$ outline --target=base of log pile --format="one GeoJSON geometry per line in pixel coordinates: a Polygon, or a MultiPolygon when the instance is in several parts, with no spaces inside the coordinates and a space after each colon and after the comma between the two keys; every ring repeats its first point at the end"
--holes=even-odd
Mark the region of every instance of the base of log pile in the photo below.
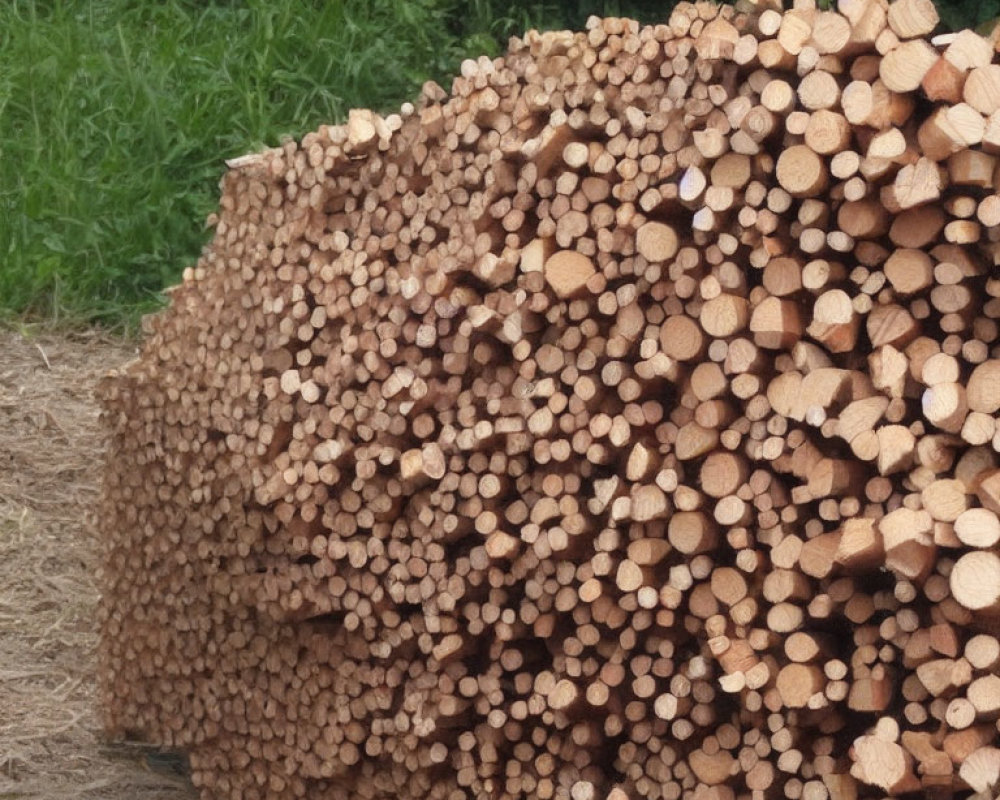
{"type": "Polygon", "coordinates": [[[1000,193],[1000,61],[993,41],[968,31],[930,39],[938,20],[931,0],[841,0],[837,12],[801,2],[789,11],[680,3],[663,25],[593,18],[585,32],[527,33],[502,59],[465,62],[449,96],[433,83],[396,115],[352,110],[348,122],[229,164],[211,243],[152,324],[141,358],[102,383],[110,445],[98,522],[105,546],[101,670],[106,726],[187,751],[204,798],[554,798],[576,800],[851,800],[898,795],[993,798],[1000,782],[1000,430],[1000,193]]]}

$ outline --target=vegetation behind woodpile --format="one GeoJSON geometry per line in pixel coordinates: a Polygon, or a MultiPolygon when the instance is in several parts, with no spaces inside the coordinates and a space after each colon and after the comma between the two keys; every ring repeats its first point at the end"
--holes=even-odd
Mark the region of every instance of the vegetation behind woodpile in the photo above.
{"type": "MultiPolygon", "coordinates": [[[[589,14],[632,16],[646,22],[667,18],[671,0],[577,0],[570,2],[515,0],[246,0],[179,0],[137,4],[124,0],[15,0],[0,7],[0,315],[132,327],[141,314],[161,304],[160,289],[177,281],[183,268],[193,263],[208,234],[197,224],[215,207],[223,160],[345,118],[349,107],[392,109],[413,96],[429,77],[446,85],[464,57],[501,53],[508,37],[529,28],[580,28],[589,14]]],[[[976,26],[1000,14],[1000,0],[951,0],[940,5],[942,18],[949,27],[976,26]]]]}

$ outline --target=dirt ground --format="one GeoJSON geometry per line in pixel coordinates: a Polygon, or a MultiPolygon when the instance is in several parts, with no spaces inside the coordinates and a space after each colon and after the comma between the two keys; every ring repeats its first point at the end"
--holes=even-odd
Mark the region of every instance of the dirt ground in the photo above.
{"type": "Polygon", "coordinates": [[[51,798],[178,800],[197,797],[178,758],[130,743],[108,743],[101,734],[95,686],[98,549],[87,519],[97,494],[101,442],[93,387],[100,375],[134,357],[134,347],[95,335],[24,335],[0,329],[0,800],[51,798]]]}

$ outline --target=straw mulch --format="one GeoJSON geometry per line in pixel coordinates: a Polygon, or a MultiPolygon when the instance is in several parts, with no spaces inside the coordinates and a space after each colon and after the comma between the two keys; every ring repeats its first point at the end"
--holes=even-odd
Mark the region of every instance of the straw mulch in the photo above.
{"type": "Polygon", "coordinates": [[[100,375],[132,357],[134,348],[93,335],[59,337],[49,334],[27,337],[0,329],[0,797],[171,800],[196,797],[180,760],[135,744],[107,742],[101,734],[95,684],[98,548],[87,519],[96,499],[102,445],[92,387],[100,375]]]}

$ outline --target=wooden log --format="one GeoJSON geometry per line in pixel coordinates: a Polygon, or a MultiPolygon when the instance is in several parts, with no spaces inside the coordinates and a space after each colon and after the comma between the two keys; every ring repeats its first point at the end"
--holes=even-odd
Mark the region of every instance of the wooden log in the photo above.
{"type": "Polygon", "coordinates": [[[590,259],[576,251],[562,250],[554,253],[544,261],[543,272],[547,283],[559,297],[564,298],[574,296],[582,291],[596,271],[590,259]]]}
{"type": "Polygon", "coordinates": [[[980,548],[990,548],[1000,541],[1000,520],[994,512],[983,508],[969,508],[962,511],[955,520],[955,533],[961,542],[971,547],[980,548]]]}
{"type": "Polygon", "coordinates": [[[913,791],[919,787],[919,782],[913,773],[912,758],[898,743],[876,735],[858,737],[854,743],[854,750],[858,759],[852,767],[852,775],[863,782],[876,786],[892,794],[913,791]]]}
{"type": "Polygon", "coordinates": [[[678,247],[677,235],[669,225],[657,222],[648,222],[639,228],[636,233],[636,248],[639,253],[650,262],[662,262],[670,259],[676,254],[678,247]]]}
{"type": "Polygon", "coordinates": [[[900,44],[884,56],[879,67],[879,77],[892,92],[909,92],[918,88],[927,73],[938,61],[938,53],[929,43],[921,39],[913,39],[900,44]]]}
{"type": "Polygon", "coordinates": [[[794,197],[808,197],[817,195],[826,187],[828,175],[826,166],[818,154],[805,145],[795,145],[782,152],[777,161],[776,174],[779,184],[794,197]]]}
{"type": "Polygon", "coordinates": [[[813,310],[812,321],[807,329],[809,335],[823,344],[828,351],[834,353],[850,352],[856,344],[860,325],[860,317],[855,311],[850,297],[840,289],[825,292],[817,298],[813,310]]]}
{"type": "Polygon", "coordinates": [[[994,553],[987,551],[974,551],[963,554],[955,564],[949,577],[952,594],[961,605],[973,611],[996,610],[1000,597],[1000,559],[994,553]]]}
{"type": "Polygon", "coordinates": [[[1000,109],[1000,67],[996,65],[991,64],[973,68],[967,76],[963,88],[963,98],[970,106],[984,115],[988,116],[1000,109]]]}
{"type": "Polygon", "coordinates": [[[959,769],[959,776],[974,792],[985,793],[992,790],[1000,780],[1000,749],[993,747],[982,747],[969,754],[963,761],[959,769]]]}
{"type": "Polygon", "coordinates": [[[931,33],[939,22],[938,13],[932,2],[925,0],[899,0],[889,6],[888,15],[888,22],[891,29],[899,38],[906,39],[924,36],[931,33]]]}

